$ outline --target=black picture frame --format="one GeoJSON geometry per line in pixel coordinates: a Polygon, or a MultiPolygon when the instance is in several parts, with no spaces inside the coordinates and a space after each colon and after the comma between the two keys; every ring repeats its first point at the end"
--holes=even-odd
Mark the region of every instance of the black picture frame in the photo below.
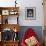
{"type": "Polygon", "coordinates": [[[36,8],[34,7],[26,7],[25,10],[25,18],[28,20],[35,20],[36,18],[36,8]]]}

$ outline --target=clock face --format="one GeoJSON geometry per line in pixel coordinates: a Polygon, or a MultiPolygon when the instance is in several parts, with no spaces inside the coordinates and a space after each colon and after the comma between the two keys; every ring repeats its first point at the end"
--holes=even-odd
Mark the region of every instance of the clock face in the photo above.
{"type": "Polygon", "coordinates": [[[2,10],[2,15],[9,15],[9,10],[2,10]]]}

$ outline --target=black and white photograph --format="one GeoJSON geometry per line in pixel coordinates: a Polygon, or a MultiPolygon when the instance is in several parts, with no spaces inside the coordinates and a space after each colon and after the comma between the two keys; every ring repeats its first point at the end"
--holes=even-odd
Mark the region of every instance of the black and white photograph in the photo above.
{"type": "Polygon", "coordinates": [[[32,20],[36,19],[36,8],[34,7],[26,7],[25,10],[26,8],[25,17],[25,18],[30,20],[31,18],[31,20],[34,19],[32,20]]]}

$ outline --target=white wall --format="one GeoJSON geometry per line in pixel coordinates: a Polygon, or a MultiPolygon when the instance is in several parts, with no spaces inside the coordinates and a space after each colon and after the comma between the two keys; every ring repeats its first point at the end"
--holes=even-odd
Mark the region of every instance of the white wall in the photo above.
{"type": "Polygon", "coordinates": [[[22,0],[20,1],[19,2],[21,6],[20,11],[21,9],[20,14],[20,19],[19,17],[20,22],[20,26],[21,25],[24,26],[22,25],[26,26],[24,25],[29,26],[43,26],[43,11],[42,0],[31,0],[27,1],[29,0],[23,0],[25,1],[22,0]],[[36,20],[25,20],[25,7],[36,7],[36,20]]]}
{"type": "MultiPolygon", "coordinates": [[[[17,0],[18,4],[19,8],[20,6],[19,15],[20,15],[19,18],[19,24],[22,26],[43,26],[43,11],[42,0],[17,0]],[[25,7],[35,7],[36,9],[36,20],[25,20],[25,7]]],[[[0,0],[0,6],[3,6],[1,7],[6,6],[6,7],[9,6],[15,6],[15,3],[14,2],[15,0],[0,0]]]]}

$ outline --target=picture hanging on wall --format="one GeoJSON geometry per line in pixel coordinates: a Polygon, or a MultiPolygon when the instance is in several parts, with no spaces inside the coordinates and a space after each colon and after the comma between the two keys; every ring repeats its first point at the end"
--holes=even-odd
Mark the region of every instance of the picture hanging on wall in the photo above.
{"type": "Polygon", "coordinates": [[[25,18],[28,20],[35,20],[36,18],[36,8],[34,7],[26,7],[25,10],[25,18]]]}

